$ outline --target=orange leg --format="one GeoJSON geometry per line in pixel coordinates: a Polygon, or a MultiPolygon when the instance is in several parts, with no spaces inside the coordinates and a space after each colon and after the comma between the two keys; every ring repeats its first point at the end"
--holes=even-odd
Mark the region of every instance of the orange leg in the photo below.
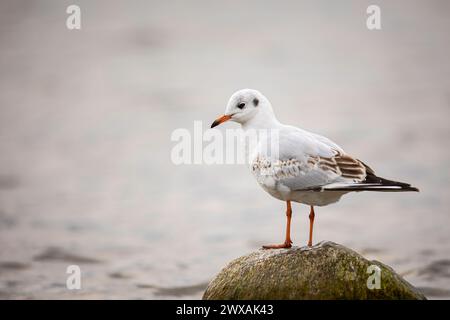
{"type": "Polygon", "coordinates": [[[276,245],[264,245],[263,248],[266,249],[274,249],[287,248],[291,248],[292,244],[292,242],[290,236],[290,229],[292,212],[291,203],[290,201],[286,201],[287,205],[286,215],[287,219],[286,230],[286,237],[284,243],[276,245]]]}
{"type": "Polygon", "coordinates": [[[315,214],[313,206],[311,206],[310,215],[309,213],[310,224],[309,237],[308,246],[311,247],[312,245],[313,232],[313,228],[314,222],[315,214]]]}

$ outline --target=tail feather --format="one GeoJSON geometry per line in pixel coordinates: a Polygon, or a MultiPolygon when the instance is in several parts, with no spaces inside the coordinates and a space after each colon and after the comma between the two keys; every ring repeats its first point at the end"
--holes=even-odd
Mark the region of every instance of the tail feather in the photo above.
{"type": "Polygon", "coordinates": [[[322,187],[320,191],[367,191],[390,192],[419,192],[418,188],[410,186],[411,185],[406,186],[402,185],[388,185],[374,184],[356,183],[354,184],[331,184],[327,186],[322,187]]]}
{"type": "Polygon", "coordinates": [[[390,180],[376,176],[375,174],[371,174],[369,173],[364,181],[356,183],[339,183],[327,185],[322,187],[322,190],[335,191],[368,191],[391,192],[419,192],[418,188],[414,187],[407,183],[390,180]]]}

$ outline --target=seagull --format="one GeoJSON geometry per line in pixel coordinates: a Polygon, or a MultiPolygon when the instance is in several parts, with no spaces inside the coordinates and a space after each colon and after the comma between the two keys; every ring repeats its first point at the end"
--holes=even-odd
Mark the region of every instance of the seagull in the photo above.
{"type": "MultiPolygon", "coordinates": [[[[309,222],[309,237],[308,246],[311,247],[313,242],[313,228],[315,215],[314,206],[324,206],[337,202],[345,194],[350,192],[369,191],[401,192],[408,191],[420,191],[407,183],[390,180],[377,176],[371,168],[360,160],[348,154],[338,145],[326,137],[292,126],[283,124],[276,119],[271,103],[267,98],[257,90],[249,89],[243,89],[234,93],[229,100],[224,115],[218,118],[212,123],[211,129],[228,120],[239,123],[245,133],[254,130],[258,131],[265,130],[276,132],[278,152],[268,152],[267,147],[267,141],[258,142],[249,153],[249,160],[250,168],[259,185],[268,193],[277,199],[286,202],[286,229],[284,242],[280,244],[262,246],[266,249],[290,248],[292,244],[290,229],[292,212],[291,201],[310,206],[309,222]]],[[[269,135],[265,134],[261,139],[268,139],[269,135]]]]}

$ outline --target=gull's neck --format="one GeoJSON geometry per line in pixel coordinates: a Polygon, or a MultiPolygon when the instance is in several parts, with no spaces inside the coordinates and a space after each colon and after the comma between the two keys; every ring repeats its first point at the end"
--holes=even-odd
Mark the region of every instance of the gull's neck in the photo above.
{"type": "Polygon", "coordinates": [[[242,128],[246,131],[252,129],[252,130],[269,129],[276,129],[282,126],[282,124],[278,121],[273,113],[268,111],[264,111],[266,112],[260,112],[250,119],[244,123],[242,123],[242,128]]]}

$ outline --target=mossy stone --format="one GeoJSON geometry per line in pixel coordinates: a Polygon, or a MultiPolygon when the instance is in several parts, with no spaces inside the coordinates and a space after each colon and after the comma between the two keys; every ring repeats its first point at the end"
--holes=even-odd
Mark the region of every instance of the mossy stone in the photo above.
{"type": "Polygon", "coordinates": [[[425,299],[425,296],[395,272],[392,268],[377,261],[369,261],[357,253],[341,245],[327,241],[312,247],[295,247],[290,249],[268,250],[260,250],[236,259],[223,269],[209,284],[202,298],[208,300],[275,299],[377,299],[425,299]],[[375,281],[376,273],[380,275],[379,282],[375,281]]]}

